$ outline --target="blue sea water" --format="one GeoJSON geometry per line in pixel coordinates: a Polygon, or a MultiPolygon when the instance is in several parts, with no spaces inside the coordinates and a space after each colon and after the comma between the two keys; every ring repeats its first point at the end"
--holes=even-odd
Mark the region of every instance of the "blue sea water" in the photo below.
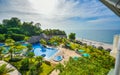
{"type": "Polygon", "coordinates": [[[104,43],[113,44],[113,41],[114,35],[120,34],[120,30],[66,30],[67,34],[71,33],[72,32],[76,33],[76,38],[80,38],[87,39],[95,41],[104,42],[104,43]]]}

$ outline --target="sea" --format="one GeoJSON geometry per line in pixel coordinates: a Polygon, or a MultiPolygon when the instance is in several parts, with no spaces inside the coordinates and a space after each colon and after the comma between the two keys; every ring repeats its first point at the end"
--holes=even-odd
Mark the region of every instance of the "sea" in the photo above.
{"type": "Polygon", "coordinates": [[[113,44],[113,39],[115,35],[119,35],[120,34],[120,30],[65,30],[67,34],[70,34],[72,32],[76,33],[76,38],[79,39],[86,39],[96,41],[105,43],[109,44],[113,44]]]}

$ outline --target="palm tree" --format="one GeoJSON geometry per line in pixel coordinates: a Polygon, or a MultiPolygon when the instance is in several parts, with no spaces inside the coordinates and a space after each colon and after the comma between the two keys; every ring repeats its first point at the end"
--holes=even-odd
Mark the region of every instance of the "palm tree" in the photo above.
{"type": "Polygon", "coordinates": [[[46,45],[48,43],[43,39],[41,39],[40,42],[42,45],[46,45]]]}
{"type": "Polygon", "coordinates": [[[27,45],[28,51],[32,50],[32,44],[29,44],[27,45]]]}
{"type": "Polygon", "coordinates": [[[6,39],[5,41],[5,45],[9,46],[13,46],[15,42],[13,39],[6,39]]]}
{"type": "Polygon", "coordinates": [[[30,68],[29,75],[36,75],[36,67],[34,65],[30,68]]]}
{"type": "Polygon", "coordinates": [[[14,71],[14,69],[5,67],[8,65],[6,64],[4,64],[0,66],[0,75],[8,75],[8,73],[14,71]]]}
{"type": "Polygon", "coordinates": [[[13,58],[13,48],[11,48],[9,49],[10,55],[11,61],[13,58]]]}
{"type": "Polygon", "coordinates": [[[5,50],[5,48],[4,47],[0,47],[0,57],[2,60],[2,55],[1,55],[3,50],[5,50]]]}
{"type": "Polygon", "coordinates": [[[41,56],[37,56],[36,59],[37,62],[38,60],[38,66],[40,67],[41,66],[43,61],[43,57],[41,56]]]}
{"type": "Polygon", "coordinates": [[[30,57],[30,62],[32,62],[32,58],[34,55],[34,53],[33,52],[29,52],[28,55],[29,59],[30,57]]]}
{"type": "Polygon", "coordinates": [[[30,59],[26,58],[21,61],[21,65],[20,70],[23,75],[25,74],[26,75],[26,71],[30,70],[29,69],[29,60],[30,59]]]}
{"type": "Polygon", "coordinates": [[[55,69],[60,71],[60,72],[64,71],[64,64],[63,66],[60,62],[55,68],[55,69]]]}

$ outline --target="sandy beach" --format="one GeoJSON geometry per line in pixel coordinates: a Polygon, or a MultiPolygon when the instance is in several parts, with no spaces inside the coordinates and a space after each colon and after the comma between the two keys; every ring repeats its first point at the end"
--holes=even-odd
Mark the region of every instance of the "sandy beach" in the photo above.
{"type": "Polygon", "coordinates": [[[78,39],[76,40],[83,42],[81,43],[86,43],[88,45],[93,45],[97,47],[101,46],[105,49],[109,49],[108,48],[112,49],[113,47],[113,45],[111,44],[109,44],[101,42],[91,40],[85,39],[78,39]]]}

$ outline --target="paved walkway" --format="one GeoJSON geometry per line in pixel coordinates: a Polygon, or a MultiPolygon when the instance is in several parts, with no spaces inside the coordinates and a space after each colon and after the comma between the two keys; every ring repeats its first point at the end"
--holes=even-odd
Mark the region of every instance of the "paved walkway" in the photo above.
{"type": "Polygon", "coordinates": [[[7,74],[12,75],[21,75],[19,71],[18,73],[18,71],[15,67],[10,64],[6,62],[1,60],[0,62],[0,66],[3,64],[7,64],[7,68],[13,68],[15,70],[7,74]]]}
{"type": "Polygon", "coordinates": [[[59,74],[59,70],[53,70],[50,75],[58,75],[59,74]]]}

